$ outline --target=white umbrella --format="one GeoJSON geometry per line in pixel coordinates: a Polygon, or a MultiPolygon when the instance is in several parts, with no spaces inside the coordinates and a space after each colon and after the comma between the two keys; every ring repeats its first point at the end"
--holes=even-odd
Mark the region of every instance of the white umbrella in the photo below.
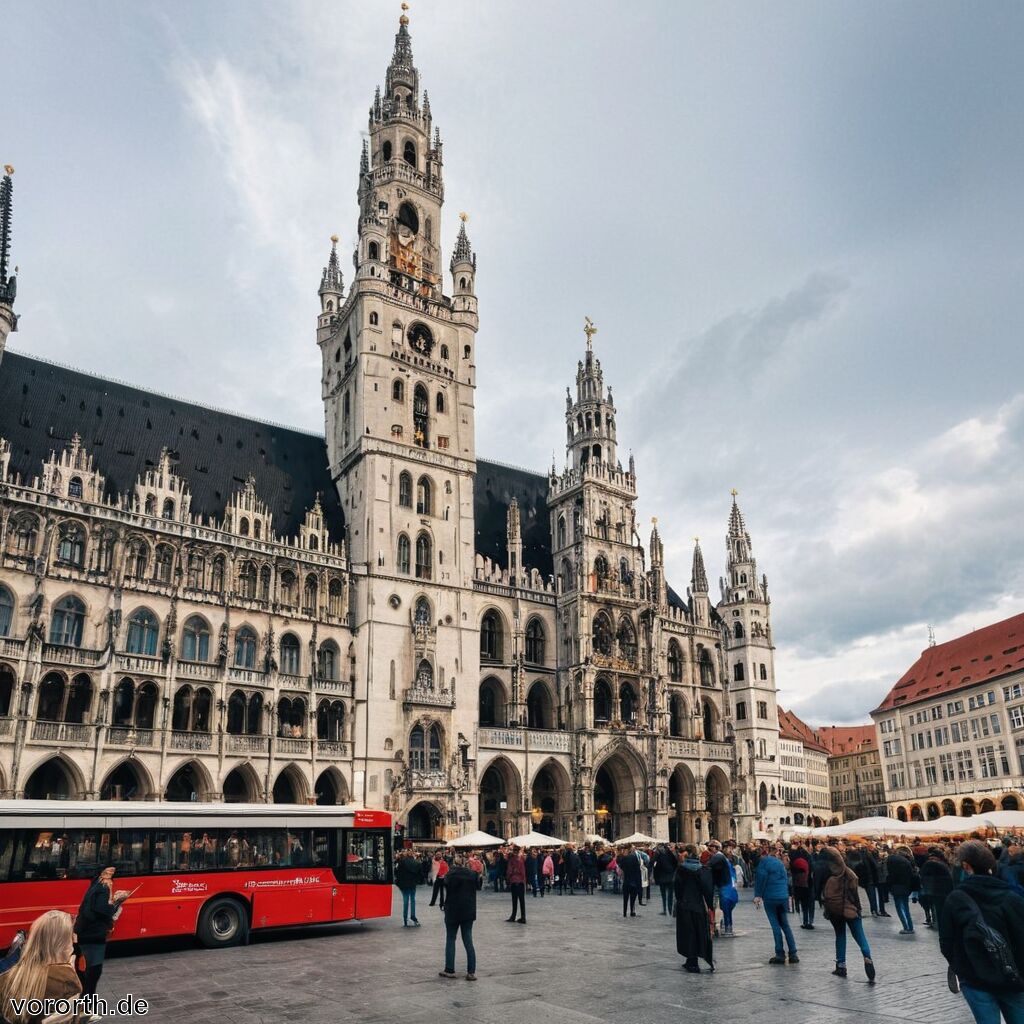
{"type": "Polygon", "coordinates": [[[911,824],[920,825],[927,825],[926,831],[932,834],[949,835],[967,834],[980,828],[991,827],[984,823],[992,818],[990,814],[973,817],[966,817],[947,815],[926,823],[916,822],[911,824]]]}
{"type": "Polygon", "coordinates": [[[657,843],[657,840],[640,832],[636,832],[631,835],[616,841],[615,845],[644,845],[657,843]]]}
{"type": "Polygon", "coordinates": [[[494,846],[503,845],[504,840],[487,833],[481,831],[477,831],[451,841],[447,844],[449,847],[462,848],[479,848],[489,846],[494,846]]]}
{"type": "Polygon", "coordinates": [[[585,834],[584,841],[588,843],[594,844],[611,845],[605,837],[594,834],[585,834]]]}
{"type": "Polygon", "coordinates": [[[510,843],[524,848],[534,848],[560,846],[565,845],[565,841],[534,831],[532,831],[524,835],[514,837],[509,840],[510,843]]]}
{"type": "Polygon", "coordinates": [[[867,817],[838,825],[815,828],[809,833],[815,837],[841,837],[856,836],[870,838],[890,837],[911,834],[918,834],[924,830],[918,827],[926,823],[918,822],[904,822],[889,817],[867,817]]]}

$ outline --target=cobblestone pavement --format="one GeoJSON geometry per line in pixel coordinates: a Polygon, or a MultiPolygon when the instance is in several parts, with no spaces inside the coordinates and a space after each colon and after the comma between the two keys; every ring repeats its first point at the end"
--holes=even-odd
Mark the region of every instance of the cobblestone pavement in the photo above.
{"type": "Polygon", "coordinates": [[[418,900],[421,929],[402,928],[400,898],[396,900],[397,917],[373,922],[264,934],[247,947],[208,952],[183,939],[159,946],[154,942],[110,950],[99,993],[112,1000],[130,992],[152,1003],[146,1021],[198,1024],[277,1024],[281,1022],[479,1022],[483,1024],[583,1024],[589,1022],[652,1024],[705,1021],[836,1024],[908,1022],[966,1024],[972,1019],[961,997],[949,993],[936,933],[921,927],[915,936],[901,937],[896,917],[864,922],[880,976],[875,987],[867,985],[850,942],[850,979],[834,978],[832,927],[820,919],[814,932],[795,929],[801,960],[798,965],[769,966],[773,940],[766,918],[754,909],[747,889],[736,912],[737,938],[715,942],[716,974],[685,974],[674,946],[674,922],[649,903],[636,919],[622,919],[620,899],[608,894],[527,898],[528,925],[504,923],[510,906],[505,895],[481,894],[475,930],[479,981],[465,982],[464,950],[458,946],[456,982],[442,979],[444,931],[440,912],[428,906],[429,889],[421,887],[418,900]]]}

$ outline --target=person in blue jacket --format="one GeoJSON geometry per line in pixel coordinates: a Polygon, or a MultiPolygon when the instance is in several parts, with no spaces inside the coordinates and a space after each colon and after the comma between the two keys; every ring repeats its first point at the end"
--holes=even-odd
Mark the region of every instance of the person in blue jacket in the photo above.
{"type": "Polygon", "coordinates": [[[787,869],[776,851],[769,851],[759,859],[755,877],[755,906],[763,906],[773,932],[775,947],[774,956],[767,962],[777,965],[787,963],[783,943],[784,937],[789,953],[788,960],[790,964],[799,963],[795,939],[788,920],[789,908],[789,890],[787,869]]]}

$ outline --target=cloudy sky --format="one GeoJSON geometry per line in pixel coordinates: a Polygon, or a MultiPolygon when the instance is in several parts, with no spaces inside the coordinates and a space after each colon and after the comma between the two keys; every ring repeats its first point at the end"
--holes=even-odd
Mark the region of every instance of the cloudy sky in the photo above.
{"type": "MultiPolygon", "coordinates": [[[[713,578],[722,571],[729,489],[735,486],[773,595],[781,701],[814,722],[860,722],[925,645],[929,623],[940,641],[1024,609],[1024,304],[1024,61],[1024,6],[1017,3],[667,3],[413,1],[413,50],[445,141],[446,249],[464,208],[479,259],[478,452],[487,457],[542,470],[564,438],[563,395],[583,346],[583,315],[597,322],[596,348],[617,395],[620,443],[636,452],[643,521],[658,514],[677,588],[686,586],[693,535],[700,535],[713,578]]],[[[189,2],[8,0],[5,4],[1,160],[17,166],[15,244],[22,326],[12,348],[227,408],[312,429],[323,429],[314,323],[320,269],[335,230],[352,250],[360,132],[391,53],[399,3],[364,0],[189,2]]]]}

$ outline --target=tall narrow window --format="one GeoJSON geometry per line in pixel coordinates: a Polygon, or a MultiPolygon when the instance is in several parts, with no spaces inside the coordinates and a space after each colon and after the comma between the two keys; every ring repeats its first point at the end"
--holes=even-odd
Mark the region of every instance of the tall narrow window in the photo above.
{"type": "Polygon", "coordinates": [[[82,566],[84,558],[84,532],[78,524],[68,522],[61,527],[58,549],[58,560],[66,564],[77,566],[82,566]]]}
{"type": "Polygon", "coordinates": [[[445,411],[445,398],[443,392],[438,392],[436,396],[436,412],[442,415],[445,411]]]}
{"type": "Polygon", "coordinates": [[[422,384],[417,384],[414,393],[413,405],[414,433],[414,440],[416,445],[423,448],[429,448],[429,398],[427,390],[422,384]]]}
{"type": "Polygon", "coordinates": [[[64,646],[81,647],[85,616],[85,606],[81,600],[73,596],[66,596],[54,608],[50,631],[50,643],[64,646]]]}
{"type": "Polygon", "coordinates": [[[404,471],[400,474],[399,481],[399,506],[412,508],[412,478],[409,473],[404,471]]]}
{"type": "Polygon", "coordinates": [[[128,620],[128,629],[126,643],[126,653],[155,656],[157,652],[158,635],[159,631],[157,620],[153,614],[147,610],[141,609],[133,613],[128,620]]]}
{"type": "Polygon", "coordinates": [[[393,401],[400,402],[404,402],[404,386],[403,381],[397,379],[393,382],[392,389],[392,397],[393,401]]]}
{"type": "Polygon", "coordinates": [[[431,770],[438,770],[441,766],[441,734],[440,727],[436,724],[431,727],[429,735],[429,758],[428,765],[431,770]]]}
{"type": "Polygon", "coordinates": [[[0,586],[0,637],[7,637],[11,635],[14,607],[14,600],[11,592],[6,586],[0,586]]]}
{"type": "Polygon", "coordinates": [[[298,639],[292,634],[286,634],[281,638],[280,651],[280,669],[283,674],[298,675],[300,670],[300,645],[298,639]]]}
{"type": "Polygon", "coordinates": [[[427,516],[432,515],[432,490],[430,480],[426,477],[421,477],[417,484],[417,495],[416,508],[417,514],[427,516]]]}
{"type": "Polygon", "coordinates": [[[415,575],[417,579],[428,580],[432,579],[432,545],[429,536],[425,533],[420,533],[416,541],[416,556],[415,575]]]}
{"type": "Polygon", "coordinates": [[[404,534],[399,536],[397,546],[397,572],[408,575],[411,571],[410,542],[408,536],[404,534]]]}
{"type": "Polygon", "coordinates": [[[409,754],[409,762],[410,768],[423,771],[426,767],[425,754],[425,740],[424,731],[421,726],[417,725],[410,733],[409,754]]]}
{"type": "Polygon", "coordinates": [[[502,661],[502,633],[500,621],[495,612],[487,612],[481,621],[480,636],[480,659],[491,661],[502,661]]]}
{"type": "Polygon", "coordinates": [[[235,643],[235,666],[244,669],[253,669],[256,663],[257,639],[255,631],[248,626],[244,626],[236,632],[235,643]]]}
{"type": "Polygon", "coordinates": [[[186,620],[183,630],[182,645],[182,657],[183,661],[200,662],[208,662],[209,658],[210,636],[210,630],[205,620],[198,616],[193,616],[186,620]]]}
{"type": "Polygon", "coordinates": [[[678,644],[675,640],[670,640],[668,647],[667,658],[668,672],[670,681],[677,682],[682,681],[682,657],[680,648],[678,644]]]}
{"type": "Polygon", "coordinates": [[[541,621],[535,618],[530,620],[527,626],[525,642],[525,653],[526,661],[536,664],[543,664],[545,657],[545,635],[541,621]]]}

